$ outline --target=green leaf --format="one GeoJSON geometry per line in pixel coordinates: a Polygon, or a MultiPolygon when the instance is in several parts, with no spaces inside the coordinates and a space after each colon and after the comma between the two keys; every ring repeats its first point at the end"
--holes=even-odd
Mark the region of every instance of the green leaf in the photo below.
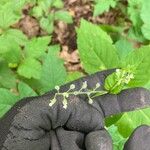
{"type": "Polygon", "coordinates": [[[53,32],[54,28],[54,22],[53,18],[49,17],[50,18],[46,18],[42,17],[40,21],[40,25],[42,29],[46,31],[47,33],[51,34],[53,32]]]}
{"type": "Polygon", "coordinates": [[[9,51],[15,47],[24,46],[27,41],[27,37],[20,31],[15,29],[10,29],[6,31],[0,36],[0,46],[1,44],[0,49],[0,54],[4,53],[9,51]]]}
{"type": "Polygon", "coordinates": [[[125,143],[127,139],[122,136],[119,132],[117,127],[113,125],[108,128],[107,129],[109,133],[112,138],[113,142],[113,150],[123,150],[124,146],[125,143]]]}
{"type": "Polygon", "coordinates": [[[4,115],[4,114],[10,110],[11,106],[6,104],[0,104],[0,117],[1,119],[4,115]]]}
{"type": "Polygon", "coordinates": [[[36,60],[31,58],[29,58],[25,59],[22,63],[23,64],[20,64],[18,69],[17,72],[20,73],[18,74],[22,76],[30,79],[31,78],[39,79],[41,76],[41,66],[40,62],[36,60]]]}
{"type": "Polygon", "coordinates": [[[0,28],[5,29],[9,28],[10,26],[11,25],[18,21],[19,18],[18,17],[13,11],[13,7],[12,9],[11,5],[12,7],[11,3],[6,3],[5,5],[1,6],[0,7],[0,28]]]}
{"type": "Polygon", "coordinates": [[[110,8],[112,8],[110,7],[115,8],[116,5],[118,0],[98,0],[94,7],[94,16],[97,16],[103,14],[105,12],[109,11],[110,8]]]}
{"type": "Polygon", "coordinates": [[[140,27],[131,27],[128,32],[128,39],[130,39],[134,40],[138,42],[144,43],[146,41],[145,38],[144,38],[140,27]]]}
{"type": "Polygon", "coordinates": [[[105,118],[105,123],[106,127],[109,127],[114,124],[121,118],[122,114],[119,114],[105,118]]]}
{"type": "Polygon", "coordinates": [[[17,96],[16,96],[13,94],[8,90],[3,88],[0,88],[0,118],[15,104],[18,100],[17,96]]]}
{"type": "Polygon", "coordinates": [[[54,0],[52,6],[58,8],[63,8],[64,5],[62,0],[54,0]]]}
{"type": "Polygon", "coordinates": [[[149,0],[147,1],[148,0],[143,0],[142,2],[143,6],[142,4],[142,9],[140,14],[141,18],[144,23],[142,27],[142,32],[145,38],[149,40],[150,40],[150,20],[149,16],[150,10],[149,12],[150,8],[150,1],[149,0]]]}
{"type": "Polygon", "coordinates": [[[150,125],[150,108],[145,108],[147,109],[141,109],[136,111],[124,113],[117,123],[115,124],[118,128],[119,132],[125,137],[129,137],[130,135],[134,130],[136,128],[141,125],[146,124],[146,125],[150,125]]]}
{"type": "Polygon", "coordinates": [[[124,60],[127,55],[134,49],[133,46],[133,44],[126,39],[122,39],[118,40],[115,44],[115,45],[117,49],[117,51],[121,60],[124,60]]]}
{"type": "Polygon", "coordinates": [[[6,63],[2,61],[0,61],[0,87],[10,88],[14,88],[16,85],[16,81],[15,77],[13,73],[8,67],[6,63]]]}
{"type": "Polygon", "coordinates": [[[55,12],[55,20],[58,20],[63,21],[67,23],[73,23],[72,16],[68,13],[70,12],[65,11],[61,11],[63,10],[55,12]]]}
{"type": "Polygon", "coordinates": [[[27,41],[27,36],[26,38],[25,34],[23,34],[20,30],[14,29],[10,29],[5,32],[4,33],[2,36],[6,39],[8,40],[8,42],[12,43],[10,44],[14,43],[19,44],[17,45],[24,46],[25,45],[27,41]]]}
{"type": "Polygon", "coordinates": [[[149,23],[150,21],[149,15],[150,5],[150,0],[141,0],[142,4],[140,7],[141,7],[141,11],[140,14],[141,18],[144,23],[149,23]]]}
{"type": "Polygon", "coordinates": [[[44,37],[40,37],[31,39],[30,41],[26,43],[25,48],[25,54],[27,57],[38,58],[44,54],[47,49],[49,42],[50,44],[51,38],[50,36],[46,36],[44,37]]]}
{"type": "Polygon", "coordinates": [[[150,54],[150,46],[144,46],[140,48],[131,52],[126,58],[124,64],[123,63],[123,68],[131,67],[129,68],[131,69],[134,76],[134,79],[131,80],[128,85],[130,87],[138,87],[143,86],[150,80],[149,76],[150,78],[150,62],[149,58],[150,54]]]}
{"type": "Polygon", "coordinates": [[[128,0],[128,13],[132,22],[134,26],[136,26],[140,27],[142,25],[142,21],[140,15],[140,14],[142,7],[142,0],[128,0]]]}
{"type": "Polygon", "coordinates": [[[81,61],[86,72],[91,73],[102,70],[106,69],[111,68],[117,67],[119,60],[116,50],[114,46],[110,37],[99,27],[84,20],[82,20],[81,23],[80,27],[77,31],[77,35],[78,39],[77,40],[79,53],[81,61]]]}
{"type": "Polygon", "coordinates": [[[65,83],[67,74],[66,75],[66,71],[64,67],[63,62],[58,56],[58,52],[59,48],[57,51],[53,51],[49,49],[48,54],[45,56],[42,68],[42,72],[41,77],[39,80],[29,80],[28,83],[35,89],[40,93],[42,94],[49,91],[49,90],[53,89],[56,85],[60,85],[64,83],[65,83]]]}
{"type": "Polygon", "coordinates": [[[18,65],[21,59],[21,48],[16,44],[12,43],[10,50],[3,54],[2,56],[8,64],[9,67],[12,68],[16,68],[18,65]]]}
{"type": "Polygon", "coordinates": [[[74,72],[69,72],[67,76],[66,82],[70,82],[79,78],[83,76],[84,75],[80,72],[76,72],[78,71],[74,72]]]}
{"type": "Polygon", "coordinates": [[[25,97],[36,96],[37,96],[36,92],[28,85],[23,82],[19,82],[18,88],[19,94],[19,99],[21,99],[25,97]]]}
{"type": "Polygon", "coordinates": [[[54,88],[57,85],[63,84],[65,82],[66,78],[66,73],[65,69],[63,65],[63,61],[59,58],[58,59],[57,52],[51,51],[49,51],[48,54],[45,59],[44,64],[43,62],[42,74],[40,82],[41,82],[43,86],[41,90],[41,92],[49,91],[49,90],[54,88]]]}
{"type": "Polygon", "coordinates": [[[52,5],[52,1],[50,0],[46,0],[42,1],[44,0],[39,0],[38,3],[38,5],[42,8],[45,13],[49,12],[50,6],[52,5]]]}
{"type": "Polygon", "coordinates": [[[7,52],[11,49],[11,45],[14,45],[14,43],[10,43],[10,41],[5,38],[6,37],[0,36],[0,54],[6,53],[7,52]]]}
{"type": "Polygon", "coordinates": [[[34,9],[31,10],[31,15],[37,18],[44,16],[43,15],[43,11],[41,7],[40,6],[36,6],[32,8],[34,9]]]}
{"type": "Polygon", "coordinates": [[[150,40],[150,23],[148,24],[144,24],[141,29],[143,34],[146,39],[150,40]]]}

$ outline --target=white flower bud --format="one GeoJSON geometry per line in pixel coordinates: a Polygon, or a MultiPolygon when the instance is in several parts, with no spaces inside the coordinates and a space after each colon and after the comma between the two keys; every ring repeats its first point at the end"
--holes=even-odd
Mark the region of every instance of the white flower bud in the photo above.
{"type": "Polygon", "coordinates": [[[69,94],[65,92],[64,94],[63,92],[64,97],[68,98],[69,96],[69,94]]]}
{"type": "Polygon", "coordinates": [[[89,99],[89,104],[92,104],[93,102],[93,101],[90,97],[89,99]]]}
{"type": "Polygon", "coordinates": [[[66,109],[67,109],[67,100],[68,99],[64,98],[63,103],[63,108],[66,109]]]}
{"type": "Polygon", "coordinates": [[[87,87],[87,81],[84,81],[82,87],[84,89],[88,88],[87,87]]]}
{"type": "Polygon", "coordinates": [[[56,99],[55,98],[51,100],[49,104],[50,107],[54,105],[56,103],[56,99]]]}
{"type": "Polygon", "coordinates": [[[61,88],[59,86],[55,86],[55,88],[57,91],[61,88]]]}
{"type": "Polygon", "coordinates": [[[75,84],[71,84],[70,87],[70,89],[75,89],[75,84]]]}
{"type": "Polygon", "coordinates": [[[99,88],[101,86],[100,83],[96,83],[96,88],[99,88]]]}

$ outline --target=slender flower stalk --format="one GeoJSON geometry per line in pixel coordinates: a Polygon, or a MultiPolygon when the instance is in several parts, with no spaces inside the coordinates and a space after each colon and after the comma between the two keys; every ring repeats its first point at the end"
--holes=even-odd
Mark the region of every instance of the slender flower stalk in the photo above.
{"type": "Polygon", "coordinates": [[[88,102],[91,104],[93,103],[93,99],[94,97],[102,95],[107,94],[107,91],[99,90],[97,89],[101,86],[100,83],[98,83],[96,84],[94,89],[90,89],[86,88],[88,87],[87,81],[84,81],[81,87],[78,91],[74,90],[75,88],[75,84],[71,84],[69,89],[65,92],[60,92],[60,90],[59,92],[60,88],[61,87],[57,86],[55,88],[57,91],[57,93],[55,93],[54,98],[50,100],[49,106],[53,106],[56,102],[57,100],[57,96],[62,96],[63,98],[62,102],[63,104],[63,108],[65,108],[66,110],[67,106],[67,98],[71,95],[87,95],[88,102]],[[85,91],[83,90],[88,89],[85,91]]]}

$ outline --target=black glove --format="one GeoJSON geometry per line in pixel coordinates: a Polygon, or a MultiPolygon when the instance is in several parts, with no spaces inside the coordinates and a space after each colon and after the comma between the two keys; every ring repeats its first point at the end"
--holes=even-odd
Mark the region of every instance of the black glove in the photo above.
{"type": "MultiPolygon", "coordinates": [[[[89,104],[87,99],[87,95],[72,95],[68,97],[68,105],[67,110],[63,108],[61,96],[57,101],[51,108],[49,105],[50,101],[54,96],[57,90],[53,90],[46,94],[41,96],[35,97],[26,98],[17,103],[0,121],[0,149],[3,150],[65,150],[112,150],[112,142],[111,138],[108,133],[104,128],[104,118],[108,116],[122,112],[150,106],[150,93],[147,89],[140,88],[139,88],[125,90],[117,95],[113,95],[109,94],[101,96],[94,98],[93,104],[89,104]]],[[[79,90],[85,80],[88,85],[87,88],[92,90],[98,82],[103,85],[105,78],[115,70],[110,70],[108,71],[99,72],[90,76],[85,77],[60,87],[60,92],[67,91],[71,84],[75,84],[75,90],[79,90]]],[[[132,142],[128,142],[127,145],[133,144],[132,142]]],[[[144,149],[137,149],[135,150],[146,150],[144,149]]],[[[102,85],[100,88],[103,89],[102,85]]]]}

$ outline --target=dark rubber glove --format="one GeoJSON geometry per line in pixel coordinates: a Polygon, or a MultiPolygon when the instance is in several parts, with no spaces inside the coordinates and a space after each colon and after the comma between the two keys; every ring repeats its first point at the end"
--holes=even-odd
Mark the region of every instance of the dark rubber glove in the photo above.
{"type": "MultiPolygon", "coordinates": [[[[68,105],[67,110],[63,108],[61,96],[57,101],[51,108],[49,105],[50,100],[55,96],[56,90],[53,90],[46,94],[41,96],[35,97],[26,98],[17,103],[0,121],[0,149],[3,150],[112,150],[112,143],[111,138],[107,132],[104,128],[104,118],[108,116],[122,112],[150,106],[150,93],[147,89],[140,88],[139,88],[125,90],[117,95],[113,95],[109,94],[97,97],[94,99],[94,103],[92,105],[88,103],[87,95],[72,95],[68,97],[68,105]]],[[[88,86],[86,87],[89,89],[93,89],[97,83],[103,84],[104,81],[107,76],[115,70],[108,70],[110,71],[105,71],[94,74],[77,80],[60,87],[60,92],[67,91],[70,84],[75,84],[75,90],[79,90],[81,87],[84,81],[87,81],[88,86]]],[[[141,149],[135,149],[138,150],[143,150],[141,149]]],[[[99,87],[102,89],[104,87],[99,87]]]]}
{"type": "Polygon", "coordinates": [[[132,134],[128,140],[125,145],[124,150],[150,150],[150,126],[144,125],[139,127],[132,133],[132,134]]]}

